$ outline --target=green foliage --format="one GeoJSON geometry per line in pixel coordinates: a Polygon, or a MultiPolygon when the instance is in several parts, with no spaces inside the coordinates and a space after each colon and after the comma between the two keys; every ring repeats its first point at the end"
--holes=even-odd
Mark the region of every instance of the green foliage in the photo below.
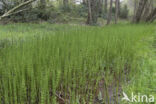
{"type": "Polygon", "coordinates": [[[128,17],[129,10],[128,9],[127,5],[124,5],[124,7],[121,7],[120,12],[120,16],[119,14],[120,18],[125,19],[129,18],[128,17]]]}
{"type": "Polygon", "coordinates": [[[73,8],[72,9],[72,4],[68,5],[70,4],[66,5],[62,5],[64,4],[60,5],[59,6],[59,10],[61,10],[63,12],[70,12],[73,8]]]}
{"type": "MultiPolygon", "coordinates": [[[[117,25],[105,27],[106,28],[100,27],[74,26],[64,25],[58,25],[42,24],[38,25],[32,24],[12,24],[14,25],[0,26],[1,30],[1,35],[0,40],[8,39],[11,43],[11,44],[0,49],[0,91],[0,102],[10,104],[13,102],[17,102],[15,104],[33,103],[42,104],[55,104],[63,99],[67,102],[71,101],[71,104],[79,104],[79,102],[89,103],[92,104],[98,95],[101,100],[107,101],[106,99],[101,97],[99,93],[97,94],[99,86],[99,81],[104,79],[105,85],[104,89],[107,96],[106,98],[110,98],[109,97],[108,87],[118,78],[125,79],[125,74],[128,70],[128,74],[126,76],[129,80],[139,73],[142,67],[140,63],[142,59],[141,57],[145,51],[144,50],[144,44],[147,42],[142,40],[150,37],[154,30],[153,25],[117,25]]],[[[121,84],[124,80],[120,80],[121,84]]],[[[149,47],[151,44],[148,44],[149,47]]]]}
{"type": "Polygon", "coordinates": [[[78,5],[77,4],[75,12],[79,15],[79,16],[84,17],[86,18],[88,14],[88,7],[86,5],[82,4],[78,5]]]}
{"type": "Polygon", "coordinates": [[[114,6],[112,6],[112,14],[115,14],[116,10],[116,7],[114,6]]]}

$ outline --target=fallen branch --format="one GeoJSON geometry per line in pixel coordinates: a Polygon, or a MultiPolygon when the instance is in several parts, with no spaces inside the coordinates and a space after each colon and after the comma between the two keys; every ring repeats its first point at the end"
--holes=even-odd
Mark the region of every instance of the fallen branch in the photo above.
{"type": "MultiPolygon", "coordinates": [[[[1,17],[0,15],[0,20],[5,17],[7,17],[13,14],[17,14],[16,13],[15,11],[20,8],[31,3],[35,1],[36,0],[29,0],[27,1],[22,3],[16,6],[2,15],[1,17]]],[[[23,11],[24,10],[19,10],[18,13],[23,11]]]]}

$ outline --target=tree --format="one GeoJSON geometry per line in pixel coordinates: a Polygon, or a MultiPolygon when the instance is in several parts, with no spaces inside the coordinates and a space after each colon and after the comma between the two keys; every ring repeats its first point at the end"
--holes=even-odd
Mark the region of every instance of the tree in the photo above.
{"type": "Polygon", "coordinates": [[[121,0],[118,0],[118,15],[120,15],[120,11],[121,7],[119,6],[121,6],[120,1],[121,0]]]}
{"type": "Polygon", "coordinates": [[[103,0],[99,0],[99,16],[101,17],[103,13],[103,0]]]}
{"type": "Polygon", "coordinates": [[[138,2],[138,0],[134,0],[134,17],[132,18],[135,18],[137,8],[138,2]]]}
{"type": "Polygon", "coordinates": [[[156,18],[156,8],[155,9],[154,8],[146,19],[146,22],[153,22],[156,18]]]}
{"type": "Polygon", "coordinates": [[[97,21],[99,14],[99,8],[100,0],[89,0],[87,1],[88,5],[88,13],[87,24],[91,25],[95,25],[97,22],[97,21]]]}
{"type": "Polygon", "coordinates": [[[88,2],[88,13],[87,24],[93,24],[92,14],[91,5],[91,4],[90,0],[88,0],[87,4],[88,2]]]}
{"type": "Polygon", "coordinates": [[[151,10],[152,12],[153,6],[153,0],[151,0],[147,1],[147,2],[144,9],[142,16],[142,20],[145,21],[146,21],[146,19],[150,14],[151,10]]]}
{"type": "Polygon", "coordinates": [[[140,22],[141,17],[146,4],[148,0],[140,0],[139,3],[139,5],[137,9],[136,14],[134,14],[133,22],[136,23],[140,22]]]}
{"type": "Polygon", "coordinates": [[[117,24],[118,17],[119,11],[119,0],[116,0],[115,3],[115,24],[117,24]]]}
{"type": "Polygon", "coordinates": [[[0,15],[0,20],[3,18],[7,17],[11,15],[16,14],[25,10],[27,9],[25,9],[17,10],[35,1],[37,0],[29,0],[27,1],[26,1],[22,3],[21,3],[8,11],[1,16],[0,15]]]}
{"type": "Polygon", "coordinates": [[[112,6],[113,0],[110,0],[110,4],[109,13],[107,19],[107,25],[109,25],[111,21],[112,17],[112,6]]]}
{"type": "Polygon", "coordinates": [[[109,1],[105,0],[104,11],[106,14],[107,12],[107,2],[109,1]]]}

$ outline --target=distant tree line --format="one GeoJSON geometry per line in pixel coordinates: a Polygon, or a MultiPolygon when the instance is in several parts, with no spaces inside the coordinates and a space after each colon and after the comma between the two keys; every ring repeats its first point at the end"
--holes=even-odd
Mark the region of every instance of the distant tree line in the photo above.
{"type": "MultiPolygon", "coordinates": [[[[5,18],[9,21],[20,22],[41,21],[50,21],[53,23],[57,21],[63,22],[70,18],[74,16],[78,18],[86,18],[86,23],[89,25],[96,25],[99,17],[104,19],[106,20],[106,24],[108,25],[114,21],[113,23],[117,24],[119,19],[128,19],[129,8],[126,4],[122,4],[123,1],[117,0],[83,0],[79,2],[76,1],[78,0],[0,0],[0,7],[2,7],[0,12],[1,16],[0,15],[0,20],[5,18]]],[[[145,22],[153,22],[156,18],[156,8],[154,4],[156,2],[153,0],[133,0],[134,6],[134,10],[132,22],[134,23],[138,23],[142,21],[145,22]]]]}

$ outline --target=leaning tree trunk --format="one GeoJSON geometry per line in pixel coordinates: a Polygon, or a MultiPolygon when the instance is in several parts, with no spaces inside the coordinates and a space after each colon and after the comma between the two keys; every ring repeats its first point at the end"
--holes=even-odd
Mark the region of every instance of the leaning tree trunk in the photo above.
{"type": "Polygon", "coordinates": [[[156,18],[156,15],[154,15],[153,18],[150,19],[152,20],[148,21],[152,23],[156,18]]]}
{"type": "Polygon", "coordinates": [[[115,3],[115,24],[117,24],[119,11],[119,0],[116,0],[115,3]]]}
{"type": "Polygon", "coordinates": [[[153,22],[156,18],[156,8],[154,9],[153,9],[149,16],[146,18],[146,22],[153,22]]]}
{"type": "Polygon", "coordinates": [[[134,14],[133,22],[136,23],[140,22],[141,17],[144,10],[146,4],[148,0],[140,0],[138,8],[135,15],[134,14]]]}
{"type": "Polygon", "coordinates": [[[152,7],[153,3],[152,0],[151,0],[147,2],[144,9],[142,17],[143,22],[144,21],[146,21],[146,19],[149,15],[153,8],[152,7]]]}
{"type": "Polygon", "coordinates": [[[3,18],[10,16],[14,14],[15,14],[25,11],[23,10],[27,10],[28,9],[24,9],[18,10],[21,8],[28,5],[33,2],[37,0],[29,0],[27,1],[26,1],[20,4],[9,10],[1,16],[0,15],[0,20],[3,18]]]}
{"type": "Polygon", "coordinates": [[[100,3],[99,5],[100,1],[101,0],[88,0],[87,4],[88,2],[88,13],[87,24],[92,25],[93,25],[97,24],[97,20],[99,15],[99,7],[100,3]]]}
{"type": "Polygon", "coordinates": [[[110,0],[110,6],[109,13],[107,19],[107,25],[109,25],[111,21],[112,17],[112,6],[113,0],[110,0]]]}

